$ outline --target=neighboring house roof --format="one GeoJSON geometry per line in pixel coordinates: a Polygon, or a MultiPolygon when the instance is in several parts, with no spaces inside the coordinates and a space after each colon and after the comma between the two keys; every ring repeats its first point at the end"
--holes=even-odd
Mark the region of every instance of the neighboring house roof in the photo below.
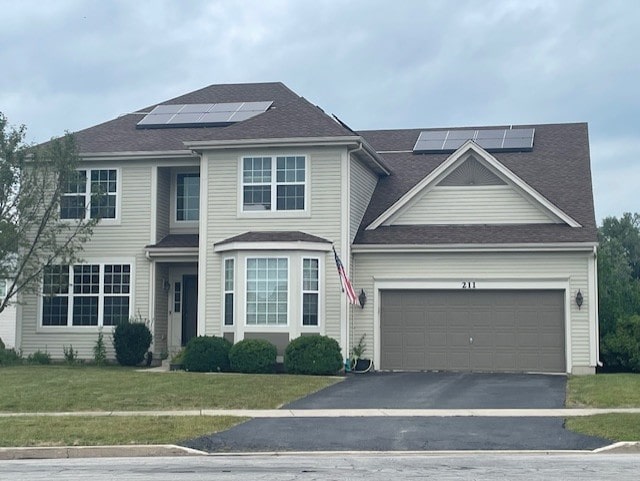
{"type": "Polygon", "coordinates": [[[304,242],[325,243],[330,244],[332,242],[324,238],[299,231],[251,231],[235,236],[231,237],[216,243],[216,246],[237,242],[304,242]]]}
{"type": "Polygon", "coordinates": [[[264,139],[302,137],[335,137],[354,136],[353,132],[343,126],[320,109],[290,90],[281,83],[261,83],[251,84],[213,85],[173,99],[155,104],[104,123],[75,133],[80,152],[84,154],[114,152],[185,151],[184,141],[243,140],[248,139],[264,139]],[[205,103],[253,102],[254,101],[274,101],[269,110],[248,120],[227,126],[209,127],[181,127],[154,129],[143,129],[135,128],[138,122],[157,105],[205,103]]]}
{"type": "MultiPolygon", "coordinates": [[[[445,225],[387,226],[369,230],[365,229],[435,169],[449,158],[450,154],[414,154],[412,150],[421,131],[427,129],[363,131],[359,132],[383,158],[392,171],[391,175],[380,178],[355,240],[355,244],[435,244],[487,243],[570,242],[593,242],[597,240],[591,177],[587,124],[583,123],[516,126],[535,128],[534,149],[529,152],[496,152],[491,154],[502,164],[539,193],[578,222],[583,227],[570,227],[562,224],[544,225],[469,225],[455,226],[445,225]]],[[[473,129],[494,128],[510,128],[506,127],[473,127],[473,129]]]]}

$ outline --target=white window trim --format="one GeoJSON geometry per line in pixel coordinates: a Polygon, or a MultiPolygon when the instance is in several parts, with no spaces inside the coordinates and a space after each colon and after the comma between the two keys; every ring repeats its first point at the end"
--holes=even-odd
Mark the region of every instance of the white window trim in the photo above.
{"type": "MultiPolygon", "coordinates": [[[[100,167],[78,167],[76,171],[86,171],[87,191],[83,194],[86,196],[85,217],[81,219],[60,219],[61,222],[73,223],[79,220],[86,221],[91,220],[90,214],[91,204],[91,171],[108,170],[116,170],[116,191],[115,195],[116,199],[115,212],[115,218],[101,218],[98,225],[119,225],[121,221],[121,208],[122,186],[122,171],[121,167],[105,166],[100,167]]],[[[63,193],[62,196],[67,196],[82,195],[82,193],[77,194],[71,193],[67,194],[63,193]]]]}
{"type": "Polygon", "coordinates": [[[50,325],[43,325],[43,295],[41,287],[37,295],[37,323],[36,332],[75,332],[79,333],[96,332],[101,329],[107,332],[114,330],[116,326],[104,326],[100,323],[103,319],[104,299],[104,285],[103,278],[105,265],[117,265],[128,264],[130,268],[129,318],[134,311],[135,301],[135,284],[136,280],[135,271],[135,258],[113,258],[107,259],[101,258],[99,259],[83,259],[83,263],[69,264],[70,276],[69,293],[67,294],[69,306],[67,318],[67,325],[56,326],[50,325]],[[72,300],[73,298],[72,290],[73,284],[73,265],[96,265],[100,265],[100,280],[98,310],[98,325],[90,326],[80,326],[72,324],[73,308],[72,300]]]}
{"type": "MultiPolygon", "coordinates": [[[[233,329],[237,323],[237,312],[236,303],[237,299],[236,292],[237,279],[236,268],[236,261],[235,257],[225,257],[222,261],[222,300],[221,304],[222,310],[222,329],[228,331],[233,329]],[[232,324],[226,324],[226,294],[233,294],[233,313],[232,324]],[[233,284],[231,291],[226,289],[226,270],[227,262],[232,262],[233,284]]],[[[245,313],[245,323],[246,321],[246,311],[245,313]]]]}
{"type": "MultiPolygon", "coordinates": [[[[198,166],[191,166],[171,169],[170,200],[170,223],[169,227],[171,231],[184,231],[184,233],[198,233],[199,220],[195,221],[183,220],[177,220],[177,178],[178,174],[187,174],[200,173],[198,166]]],[[[200,176],[200,182],[203,181],[202,176],[200,176]]],[[[203,213],[199,212],[199,218],[203,213]]],[[[202,190],[201,186],[200,193],[202,190]]]]}
{"type": "Polygon", "coordinates": [[[243,294],[243,302],[242,323],[244,332],[260,332],[266,330],[273,331],[284,330],[288,331],[292,324],[291,319],[292,310],[291,307],[291,255],[267,255],[263,256],[257,255],[246,255],[244,262],[244,272],[243,279],[244,285],[243,294]],[[246,286],[248,281],[247,276],[249,260],[256,259],[287,259],[287,324],[247,324],[247,290],[246,286]]]}
{"type": "Polygon", "coordinates": [[[242,155],[238,158],[238,187],[237,206],[238,217],[249,218],[265,218],[310,217],[311,190],[310,185],[311,174],[310,167],[309,156],[305,154],[292,152],[293,153],[276,152],[278,153],[250,153],[242,155]],[[277,157],[304,157],[305,165],[304,198],[305,208],[301,210],[277,210],[277,179],[277,157]],[[244,181],[243,170],[244,159],[258,157],[271,158],[271,210],[244,210],[244,189],[245,185],[244,181]]]}
{"type": "Polygon", "coordinates": [[[305,332],[309,331],[314,332],[322,329],[323,322],[323,293],[324,291],[322,281],[323,277],[323,266],[322,257],[318,256],[310,256],[300,255],[300,306],[299,311],[300,315],[299,328],[305,332]],[[318,323],[315,325],[303,325],[304,299],[304,293],[316,293],[318,296],[318,323]],[[317,291],[307,290],[304,289],[304,259],[316,260],[318,263],[318,287],[317,291]]]}

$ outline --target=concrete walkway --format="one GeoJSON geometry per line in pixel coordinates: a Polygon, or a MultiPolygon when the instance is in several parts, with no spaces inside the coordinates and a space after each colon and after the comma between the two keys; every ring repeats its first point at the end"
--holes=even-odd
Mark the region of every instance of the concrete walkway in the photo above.
{"type": "Polygon", "coordinates": [[[64,416],[85,417],[179,416],[231,416],[253,418],[329,418],[352,417],[581,417],[602,414],[621,413],[640,414],[640,408],[554,408],[550,409],[268,409],[262,410],[240,409],[218,409],[151,411],[97,411],[20,413],[0,412],[0,418],[40,416],[66,417],[64,416]]]}

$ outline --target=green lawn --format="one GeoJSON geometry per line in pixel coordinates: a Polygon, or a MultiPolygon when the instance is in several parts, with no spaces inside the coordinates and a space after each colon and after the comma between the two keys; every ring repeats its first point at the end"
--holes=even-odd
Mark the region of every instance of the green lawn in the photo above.
{"type": "Polygon", "coordinates": [[[336,377],[286,375],[265,375],[189,373],[182,371],[163,373],[139,372],[129,368],[114,367],[66,366],[30,366],[0,367],[0,412],[58,412],[73,411],[156,410],[219,408],[224,409],[268,409],[275,408],[339,381],[336,377]]]}
{"type": "MultiPolygon", "coordinates": [[[[568,381],[566,407],[626,408],[631,407],[640,407],[640,374],[599,374],[592,376],[571,376],[568,381]]],[[[584,434],[601,437],[615,441],[640,441],[640,414],[604,414],[595,416],[567,418],[566,427],[570,430],[584,434]]]]}
{"type": "Polygon", "coordinates": [[[0,418],[0,447],[55,446],[124,445],[129,444],[171,444],[227,429],[245,420],[244,418],[191,416],[187,417],[180,416],[172,417],[167,416],[155,417],[51,417],[32,416],[16,418],[0,418]]]}
{"type": "Polygon", "coordinates": [[[573,376],[569,378],[566,403],[567,407],[596,407],[600,408],[613,407],[640,407],[640,374],[615,374],[599,374],[591,376],[573,376]]]}

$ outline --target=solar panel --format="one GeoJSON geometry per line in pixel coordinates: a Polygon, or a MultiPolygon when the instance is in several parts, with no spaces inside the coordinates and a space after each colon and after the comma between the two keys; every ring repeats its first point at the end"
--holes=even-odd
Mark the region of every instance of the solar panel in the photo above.
{"type": "Polygon", "coordinates": [[[257,102],[240,102],[197,104],[184,104],[158,105],[137,124],[137,128],[160,128],[183,127],[199,127],[227,125],[249,119],[267,110],[272,105],[273,101],[259,101],[257,102]]]}
{"type": "Polygon", "coordinates": [[[451,153],[461,147],[466,141],[472,140],[487,151],[532,151],[535,128],[519,128],[517,129],[485,129],[473,130],[469,129],[451,130],[434,130],[421,132],[413,149],[414,153],[451,153]]]}

